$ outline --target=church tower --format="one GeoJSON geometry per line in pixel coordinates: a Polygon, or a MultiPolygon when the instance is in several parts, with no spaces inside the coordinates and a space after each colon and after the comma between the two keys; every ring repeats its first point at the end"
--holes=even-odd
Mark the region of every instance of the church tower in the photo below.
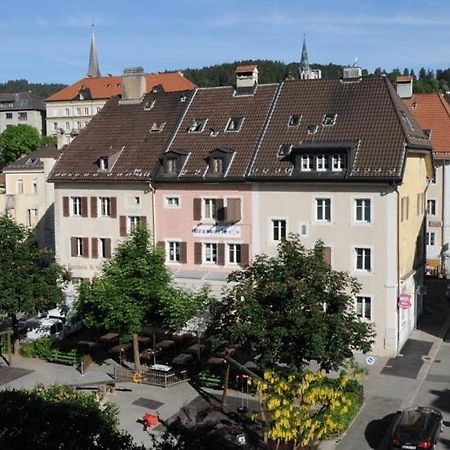
{"type": "Polygon", "coordinates": [[[300,63],[299,67],[299,71],[300,79],[321,79],[321,69],[311,69],[309,62],[307,49],[306,46],[306,38],[304,37],[300,63]]]}
{"type": "Polygon", "coordinates": [[[100,71],[99,68],[95,38],[94,32],[92,32],[91,45],[90,51],[89,66],[87,74],[88,77],[101,77],[100,71]]]}

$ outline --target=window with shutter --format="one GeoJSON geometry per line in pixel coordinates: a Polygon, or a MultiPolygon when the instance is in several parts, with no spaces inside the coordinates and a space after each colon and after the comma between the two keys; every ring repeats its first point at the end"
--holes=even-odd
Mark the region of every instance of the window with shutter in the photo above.
{"type": "Polygon", "coordinates": [[[185,264],[187,263],[187,243],[185,242],[180,242],[180,261],[178,262],[185,264]]]}
{"type": "Polygon", "coordinates": [[[90,257],[89,256],[89,238],[85,237],[87,238],[82,238],[82,256],[86,258],[90,257]]]}
{"type": "MultiPolygon", "coordinates": [[[[96,238],[92,238],[91,241],[91,257],[94,258],[98,258],[98,239],[96,238]]],[[[102,247],[101,244],[100,247],[102,247]]]]}
{"type": "Polygon", "coordinates": [[[244,267],[248,265],[249,263],[249,244],[241,244],[241,261],[240,265],[244,267]]]}
{"type": "Polygon", "coordinates": [[[117,199],[116,197],[112,197],[110,198],[111,214],[111,218],[116,218],[117,216],[117,199]]]}
{"type": "Polygon", "coordinates": [[[125,236],[127,233],[127,220],[126,216],[120,216],[119,223],[120,221],[119,228],[120,228],[119,232],[120,236],[125,236]]]}
{"type": "Polygon", "coordinates": [[[88,217],[88,201],[87,197],[82,197],[81,200],[81,216],[84,217],[88,217]]]}
{"type": "Polygon", "coordinates": [[[63,215],[64,217],[68,217],[69,215],[69,197],[65,197],[67,196],[63,197],[63,215]]]}
{"type": "Polygon", "coordinates": [[[221,243],[220,242],[217,246],[217,264],[220,265],[225,265],[225,244],[221,243]]]}
{"type": "Polygon", "coordinates": [[[91,217],[97,217],[97,197],[92,197],[90,198],[91,210],[91,217]]]}
{"type": "Polygon", "coordinates": [[[105,258],[111,258],[111,240],[110,238],[106,238],[105,241],[105,258]]]}
{"type": "Polygon", "coordinates": [[[215,214],[214,214],[217,221],[224,221],[225,219],[224,199],[216,199],[215,202],[215,214]]]}
{"type": "Polygon", "coordinates": [[[193,220],[201,220],[202,218],[202,200],[199,198],[194,198],[193,201],[193,220]]]}
{"type": "Polygon", "coordinates": [[[194,243],[194,263],[197,264],[201,264],[202,262],[202,244],[198,242],[194,243]]]}
{"type": "Polygon", "coordinates": [[[235,223],[240,221],[241,219],[241,199],[237,198],[228,198],[227,200],[226,215],[226,221],[231,223],[235,223]]]}

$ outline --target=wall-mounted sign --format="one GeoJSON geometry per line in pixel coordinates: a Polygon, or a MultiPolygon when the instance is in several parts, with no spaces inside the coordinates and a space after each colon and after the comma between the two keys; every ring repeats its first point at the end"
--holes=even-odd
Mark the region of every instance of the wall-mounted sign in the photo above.
{"type": "Polygon", "coordinates": [[[409,309],[411,306],[411,294],[400,294],[398,297],[398,307],[401,309],[409,309]]]}
{"type": "Polygon", "coordinates": [[[192,229],[193,235],[199,237],[223,237],[238,238],[241,236],[241,232],[240,227],[234,226],[215,225],[211,225],[199,224],[192,229]]]}

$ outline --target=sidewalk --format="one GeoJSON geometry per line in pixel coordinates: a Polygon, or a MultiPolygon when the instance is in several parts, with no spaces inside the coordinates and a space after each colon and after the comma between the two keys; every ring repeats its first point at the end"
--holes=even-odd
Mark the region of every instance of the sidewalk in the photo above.
{"type": "MultiPolygon", "coordinates": [[[[449,304],[443,297],[443,286],[447,284],[447,280],[435,280],[428,282],[428,294],[425,300],[424,312],[419,320],[418,329],[414,330],[407,343],[401,351],[406,354],[393,359],[377,358],[374,366],[367,366],[364,361],[360,364],[369,370],[369,374],[363,382],[365,397],[364,404],[360,412],[346,434],[337,441],[330,441],[322,443],[321,450],[355,450],[386,449],[389,438],[388,431],[396,411],[416,404],[418,395],[434,363],[443,343],[443,338],[450,325],[449,304]],[[412,361],[421,363],[413,367],[412,361]],[[403,352],[409,348],[411,352],[403,352]]],[[[450,374],[450,362],[448,367],[440,368],[450,374]]]]}

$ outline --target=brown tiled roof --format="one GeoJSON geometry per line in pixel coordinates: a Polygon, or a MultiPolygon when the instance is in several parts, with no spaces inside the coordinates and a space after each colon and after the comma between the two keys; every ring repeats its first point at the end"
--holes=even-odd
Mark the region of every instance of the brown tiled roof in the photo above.
{"type": "Polygon", "coordinates": [[[272,84],[258,86],[254,95],[248,95],[236,96],[233,87],[203,88],[196,90],[191,104],[171,145],[169,150],[182,150],[190,152],[179,179],[202,179],[208,167],[207,158],[210,153],[217,149],[225,150],[232,154],[230,163],[224,179],[230,179],[244,176],[260,136],[276,92],[278,85],[272,84]],[[244,118],[239,132],[224,131],[230,118],[244,118]],[[188,132],[190,127],[195,119],[208,119],[203,131],[199,133],[188,132]]]}
{"type": "Polygon", "coordinates": [[[450,157],[450,106],[444,98],[443,94],[435,93],[429,93],[427,94],[414,94],[412,98],[403,99],[404,103],[408,108],[411,114],[417,121],[423,130],[431,130],[431,141],[435,156],[445,156],[450,157]]]}
{"type": "Polygon", "coordinates": [[[396,82],[399,83],[404,83],[411,82],[413,79],[414,78],[410,75],[401,75],[396,77],[396,82]]]}
{"type": "Polygon", "coordinates": [[[50,144],[36,150],[30,154],[22,156],[14,162],[5,167],[3,171],[14,170],[30,170],[43,169],[43,164],[42,159],[45,158],[58,159],[61,154],[61,150],[57,149],[55,145],[50,144]]]}
{"type": "Polygon", "coordinates": [[[386,77],[367,77],[358,82],[346,82],[336,79],[306,80],[288,80],[283,83],[269,124],[248,174],[251,178],[280,177],[290,176],[292,171],[292,163],[277,156],[281,145],[292,145],[297,146],[323,142],[327,145],[339,143],[353,143],[355,150],[354,162],[348,178],[401,178],[405,154],[404,145],[430,147],[426,137],[416,122],[410,115],[386,77]],[[323,127],[322,122],[325,114],[337,114],[335,125],[323,127]],[[289,117],[294,114],[302,115],[299,127],[288,127],[289,117]],[[307,134],[309,125],[318,125],[317,134],[307,134]]]}
{"type": "Polygon", "coordinates": [[[146,95],[141,103],[135,104],[120,104],[120,100],[117,96],[110,99],[100,111],[88,124],[69,146],[55,166],[48,180],[53,182],[66,181],[92,181],[107,182],[148,181],[161,153],[165,150],[182,113],[189,101],[192,91],[186,91],[182,93],[151,93],[146,95]],[[109,158],[109,168],[107,172],[99,170],[98,162],[101,157],[109,158]],[[152,124],[160,125],[166,122],[161,132],[151,132],[152,124]]]}
{"type": "MultiPolygon", "coordinates": [[[[81,89],[89,89],[90,93],[92,99],[108,99],[114,96],[122,94],[122,76],[107,76],[109,77],[84,78],[69,86],[57,92],[46,99],[47,102],[56,101],[69,101],[77,98],[81,89]]],[[[196,86],[180,73],[174,72],[172,73],[150,74],[146,74],[146,84],[147,92],[151,91],[153,87],[161,85],[166,92],[174,92],[194,89],[196,86]]]]}
{"type": "Polygon", "coordinates": [[[253,72],[254,70],[257,66],[252,64],[249,64],[245,65],[240,65],[236,67],[235,72],[236,74],[243,73],[253,72]]]}

